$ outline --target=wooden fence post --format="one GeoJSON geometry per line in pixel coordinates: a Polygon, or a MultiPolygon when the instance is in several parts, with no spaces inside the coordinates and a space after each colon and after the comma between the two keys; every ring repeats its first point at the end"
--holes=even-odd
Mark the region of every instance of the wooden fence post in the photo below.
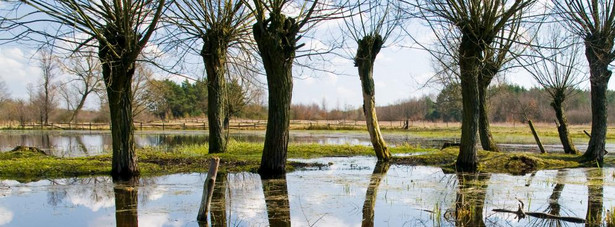
{"type": "Polygon", "coordinates": [[[542,153],[546,153],[545,148],[544,150],[543,144],[542,144],[536,131],[531,120],[528,120],[528,125],[529,123],[530,128],[538,146],[541,152],[542,153]]]}
{"type": "Polygon", "coordinates": [[[217,157],[215,157],[210,160],[210,166],[203,188],[203,193],[201,202],[197,217],[197,222],[207,222],[207,219],[213,194],[214,187],[220,159],[217,157]]]}

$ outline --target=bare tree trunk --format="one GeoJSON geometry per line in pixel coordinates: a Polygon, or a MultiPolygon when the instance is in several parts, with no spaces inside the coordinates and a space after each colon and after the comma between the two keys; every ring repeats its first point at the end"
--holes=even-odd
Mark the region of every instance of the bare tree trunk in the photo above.
{"type": "Polygon", "coordinates": [[[488,113],[487,89],[490,82],[480,81],[479,82],[479,134],[482,147],[485,150],[498,152],[499,150],[493,139],[490,129],[490,125],[488,113]]]}
{"type": "Polygon", "coordinates": [[[459,49],[460,57],[459,61],[460,69],[460,78],[462,90],[462,99],[463,113],[460,151],[456,163],[457,171],[466,172],[473,172],[477,171],[478,165],[478,161],[476,145],[477,139],[477,129],[479,117],[479,105],[480,101],[478,96],[479,90],[478,85],[479,65],[481,57],[481,49],[476,38],[470,37],[470,35],[464,34],[459,49]]]}
{"type": "Polygon", "coordinates": [[[290,211],[290,206],[288,196],[287,183],[285,175],[280,175],[275,178],[268,178],[265,176],[261,175],[261,180],[267,209],[267,213],[269,221],[269,226],[278,226],[280,227],[291,226],[290,211]]]}
{"type": "Polygon", "coordinates": [[[391,155],[382,136],[378,123],[378,119],[376,114],[375,99],[375,89],[373,77],[373,68],[375,59],[383,44],[383,41],[380,35],[373,35],[371,36],[366,36],[362,39],[358,41],[358,48],[355,60],[355,67],[358,67],[358,71],[361,82],[363,92],[363,110],[366,118],[366,122],[371,141],[378,160],[388,161],[391,157],[391,155]]]}
{"type": "Polygon", "coordinates": [[[589,63],[590,71],[591,98],[592,110],[592,118],[591,137],[586,151],[583,156],[587,160],[596,160],[602,167],[603,161],[606,135],[607,131],[607,86],[612,73],[608,68],[610,61],[609,57],[611,48],[613,44],[607,48],[602,46],[604,46],[600,37],[589,36],[585,41],[586,48],[585,53],[589,63]]]}
{"type": "Polygon", "coordinates": [[[292,96],[293,83],[292,76],[292,67],[295,56],[296,42],[296,38],[299,28],[297,22],[292,18],[279,14],[272,13],[269,19],[262,22],[257,22],[253,28],[254,37],[258,47],[266,73],[267,78],[269,95],[268,100],[268,116],[264,147],[260,166],[258,172],[262,175],[277,175],[285,173],[289,135],[290,107],[292,96]]]}
{"type": "Polygon", "coordinates": [[[83,95],[82,96],[77,106],[73,112],[69,121],[70,122],[76,121],[80,112],[83,107],[87,97],[89,93],[89,92],[83,95]]]}
{"type": "Polygon", "coordinates": [[[208,99],[208,108],[207,112],[209,125],[209,153],[222,153],[226,151],[226,139],[224,131],[224,121],[226,114],[226,85],[224,76],[226,72],[225,66],[226,60],[227,44],[222,41],[219,37],[219,33],[212,29],[209,29],[204,39],[204,45],[201,54],[206,67],[207,77],[208,99]]]}
{"type": "Polygon", "coordinates": [[[363,212],[362,227],[370,227],[374,226],[374,222],[375,206],[377,199],[378,188],[380,183],[386,174],[390,166],[389,162],[378,161],[375,166],[373,172],[371,176],[370,183],[367,190],[365,199],[363,207],[363,212]]]}
{"type": "Polygon", "coordinates": [[[561,92],[557,92],[551,105],[555,112],[558,125],[557,126],[559,136],[565,153],[568,154],[577,154],[578,152],[571,139],[568,130],[567,123],[567,119],[564,111],[563,104],[566,95],[561,92]]]}
{"type": "Polygon", "coordinates": [[[115,206],[116,211],[115,215],[116,219],[116,226],[138,226],[138,184],[139,178],[134,178],[126,181],[114,182],[115,206]]]}
{"type": "Polygon", "coordinates": [[[132,80],[135,70],[135,62],[123,62],[122,59],[109,59],[106,53],[106,49],[101,48],[100,55],[102,60],[103,76],[107,91],[108,100],[110,115],[113,153],[112,158],[112,170],[111,174],[114,179],[124,179],[131,178],[139,175],[137,160],[134,142],[134,132],[132,108],[132,95],[131,86],[132,80]]]}

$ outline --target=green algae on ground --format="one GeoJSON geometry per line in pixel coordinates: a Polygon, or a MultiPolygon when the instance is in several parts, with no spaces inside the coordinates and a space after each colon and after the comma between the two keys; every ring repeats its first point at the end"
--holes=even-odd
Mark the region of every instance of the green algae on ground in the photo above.
{"type": "MultiPolygon", "coordinates": [[[[215,156],[221,159],[221,171],[231,172],[246,171],[255,172],[260,162],[263,145],[259,143],[229,141],[228,152],[216,154],[209,154],[207,145],[193,145],[181,146],[170,151],[164,151],[154,148],[142,148],[137,151],[140,170],[143,176],[154,176],[167,174],[193,172],[206,172],[209,165],[209,159],[215,156]]],[[[23,181],[32,181],[37,179],[54,178],[77,177],[108,174],[111,169],[111,158],[109,154],[87,157],[63,158],[45,155],[39,152],[26,151],[0,153],[0,179],[13,179],[23,181]]],[[[596,166],[585,163],[579,163],[579,155],[519,153],[500,153],[480,151],[479,155],[480,165],[479,170],[485,172],[500,172],[518,174],[541,169],[550,169],[571,168],[585,166],[596,166]]],[[[401,164],[439,166],[454,171],[454,163],[457,157],[458,148],[451,148],[440,151],[432,149],[424,149],[405,144],[389,148],[393,154],[409,153],[421,153],[411,156],[394,158],[393,163],[401,164]]],[[[352,145],[291,144],[288,150],[288,158],[299,158],[304,159],[321,157],[344,156],[373,156],[373,150],[370,146],[352,145]]],[[[290,172],[296,167],[302,167],[307,164],[289,161],[287,167],[290,172]]],[[[606,165],[611,165],[615,162],[612,158],[605,158],[606,165]]]]}
{"type": "MultiPolygon", "coordinates": [[[[140,170],[143,176],[150,176],[189,172],[206,172],[209,165],[209,159],[214,156],[221,157],[221,171],[235,172],[240,171],[256,171],[260,162],[263,145],[259,143],[254,143],[230,141],[227,153],[209,154],[207,145],[194,145],[182,146],[170,151],[164,151],[153,148],[146,148],[138,149],[137,153],[140,170]]],[[[23,181],[30,181],[38,179],[87,176],[96,175],[107,175],[111,170],[111,158],[109,154],[87,157],[61,158],[30,151],[20,151],[16,152],[0,152],[0,179],[13,179],[23,181]]],[[[290,144],[288,151],[288,158],[312,158],[330,156],[350,156],[373,155],[373,151],[369,146],[352,145],[290,144]]],[[[407,145],[392,148],[393,153],[402,153],[423,150],[407,145]]],[[[287,170],[291,170],[296,166],[305,166],[305,164],[293,162],[289,162],[287,170]]]]}
{"type": "MultiPolygon", "coordinates": [[[[479,171],[483,172],[498,173],[523,174],[543,169],[555,169],[585,167],[596,167],[595,163],[586,163],[582,162],[581,155],[573,155],[557,153],[558,154],[544,154],[521,152],[497,152],[479,151],[478,155],[479,161],[479,171]]],[[[452,147],[440,151],[436,151],[414,156],[402,157],[398,157],[393,160],[393,163],[397,164],[420,165],[439,166],[450,171],[454,171],[456,159],[458,155],[458,147],[452,147]]],[[[615,162],[614,158],[608,157],[605,160],[605,165],[612,166],[615,162]]]]}

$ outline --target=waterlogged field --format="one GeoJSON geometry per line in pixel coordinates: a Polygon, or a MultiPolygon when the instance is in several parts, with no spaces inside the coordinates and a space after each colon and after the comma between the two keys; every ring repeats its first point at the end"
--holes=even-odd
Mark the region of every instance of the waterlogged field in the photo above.
{"type": "MultiPolygon", "coordinates": [[[[583,226],[584,224],[528,216],[518,219],[516,214],[497,212],[493,209],[517,210],[522,200],[524,212],[538,212],[552,215],[578,218],[605,224],[615,205],[615,168],[593,168],[538,171],[527,175],[489,174],[465,175],[447,173],[436,167],[397,165],[377,165],[374,157],[355,157],[323,158],[293,161],[320,162],[327,166],[303,169],[286,174],[285,180],[263,180],[256,174],[244,172],[220,174],[215,188],[210,220],[212,226],[259,226],[291,224],[295,226],[359,226],[363,223],[372,223],[376,226],[454,226],[462,224],[466,226],[486,225],[491,226],[583,226]]],[[[57,179],[23,183],[11,180],[0,181],[0,225],[13,226],[67,225],[77,226],[198,226],[196,219],[200,204],[206,174],[192,173],[143,178],[135,185],[115,184],[107,177],[57,179]]]]}
{"type": "MultiPolygon", "coordinates": [[[[0,151],[10,150],[19,145],[36,147],[44,150],[55,156],[62,157],[76,157],[89,156],[107,153],[111,150],[111,137],[109,131],[59,130],[1,130],[0,135],[0,151]]],[[[387,143],[392,146],[409,144],[417,147],[428,148],[440,148],[444,142],[452,142],[459,141],[460,130],[458,125],[444,126],[430,126],[422,127],[418,125],[407,130],[391,129],[383,131],[384,137],[387,143]]],[[[206,144],[208,140],[208,132],[201,130],[170,130],[165,131],[135,131],[135,140],[137,147],[155,147],[162,150],[170,150],[181,146],[206,144]]],[[[355,130],[290,130],[290,143],[333,145],[370,145],[370,140],[367,131],[355,130]]],[[[496,125],[492,127],[495,141],[503,151],[527,151],[536,152],[538,149],[528,127],[522,124],[513,125],[496,125]]],[[[537,124],[537,130],[547,151],[554,152],[559,152],[563,150],[555,128],[547,124],[537,124]]],[[[265,132],[261,130],[252,131],[248,130],[233,130],[230,134],[231,138],[239,142],[250,142],[263,143],[265,132]]],[[[579,150],[583,151],[586,147],[588,138],[582,131],[589,130],[589,126],[571,126],[570,131],[573,141],[579,150]]],[[[607,137],[606,150],[615,150],[615,128],[610,128],[607,137]]]]}
{"type": "MultiPolygon", "coordinates": [[[[408,156],[392,161],[397,164],[378,164],[372,154],[367,132],[352,130],[292,130],[289,151],[289,165],[295,168],[282,179],[267,180],[252,172],[260,159],[264,131],[238,131],[230,134],[234,141],[229,144],[229,153],[219,155],[223,161],[214,193],[209,220],[211,226],[363,226],[573,226],[615,224],[615,170],[612,166],[612,152],[608,155],[606,168],[576,168],[535,171],[541,168],[579,167],[574,158],[559,154],[479,153],[486,173],[468,175],[452,173],[449,163],[454,162],[455,148],[436,151],[445,142],[457,142],[459,127],[445,128],[412,128],[408,130],[384,130],[385,138],[395,156],[408,156]],[[513,156],[534,159],[538,165],[523,171],[498,170],[498,160],[513,160],[513,156]],[[505,172],[519,173],[514,176],[505,172]]],[[[135,137],[139,150],[140,164],[144,177],[130,184],[113,182],[106,174],[110,167],[110,134],[103,131],[31,131],[0,131],[0,150],[7,151],[18,145],[35,146],[43,149],[52,156],[35,153],[4,153],[0,159],[7,165],[0,183],[0,226],[37,226],[41,225],[98,226],[198,226],[196,218],[200,205],[207,166],[207,133],[202,131],[137,131],[135,137]],[[69,166],[78,166],[66,173],[58,171],[69,166]],[[18,176],[27,169],[30,175],[18,176]],[[91,177],[66,178],[75,175],[91,177]]],[[[519,126],[493,127],[496,141],[504,151],[538,151],[529,129],[519,126]]],[[[555,130],[542,124],[537,131],[549,152],[562,151],[555,130]]],[[[583,150],[587,141],[581,126],[574,126],[571,131],[579,149],[583,150]]],[[[607,149],[615,151],[613,134],[608,134],[607,149]]]]}

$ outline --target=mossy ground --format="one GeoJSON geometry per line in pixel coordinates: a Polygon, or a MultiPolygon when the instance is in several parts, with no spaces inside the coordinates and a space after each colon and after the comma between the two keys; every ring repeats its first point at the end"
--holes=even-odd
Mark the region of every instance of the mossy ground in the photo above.
{"type": "MultiPolygon", "coordinates": [[[[544,169],[556,169],[586,167],[597,167],[596,163],[587,162],[583,162],[580,155],[572,155],[560,153],[549,153],[545,154],[521,152],[498,152],[478,151],[479,165],[479,171],[484,172],[497,173],[523,174],[544,169]]],[[[452,172],[455,171],[455,162],[457,158],[459,149],[458,147],[451,147],[440,151],[429,152],[421,155],[404,157],[397,157],[392,162],[396,164],[419,165],[439,166],[452,172]]],[[[604,166],[614,166],[615,162],[615,158],[606,156],[604,166]]]]}
{"type": "MultiPolygon", "coordinates": [[[[210,157],[216,156],[221,158],[221,171],[235,172],[240,171],[256,171],[260,162],[263,147],[262,143],[254,143],[230,141],[227,153],[215,154],[208,154],[208,145],[190,145],[177,147],[170,151],[164,151],[154,148],[144,148],[137,151],[141,175],[149,176],[188,172],[207,172],[210,157]]],[[[102,175],[108,174],[111,169],[111,154],[88,157],[70,158],[60,158],[29,151],[19,152],[0,152],[0,179],[14,179],[24,181],[29,181],[38,179],[102,175]]],[[[548,154],[505,152],[498,153],[479,151],[480,172],[499,172],[517,174],[529,172],[541,169],[553,169],[597,166],[593,164],[580,162],[580,155],[548,154]]],[[[454,165],[458,152],[458,148],[453,147],[441,151],[417,148],[410,145],[402,145],[391,148],[391,153],[405,153],[422,152],[421,155],[394,158],[393,163],[401,164],[438,166],[448,170],[454,171],[454,165]]],[[[374,156],[373,150],[370,146],[352,145],[291,144],[290,143],[288,158],[311,158],[331,156],[374,156]]],[[[454,133],[452,129],[428,130],[435,135],[454,133]]],[[[287,166],[290,172],[295,167],[307,165],[299,163],[290,162],[287,166]]],[[[506,131],[509,135],[522,134],[516,130],[509,130],[495,128],[501,132],[506,131]]],[[[605,160],[607,166],[613,166],[614,158],[607,156],[605,160]]]]}
{"type": "MultiPolygon", "coordinates": [[[[152,148],[138,149],[137,153],[140,171],[143,176],[150,176],[189,172],[206,172],[209,166],[209,158],[216,156],[221,158],[221,171],[237,172],[242,171],[256,171],[260,162],[263,145],[259,143],[235,142],[231,140],[226,153],[214,154],[208,154],[208,145],[194,146],[182,146],[167,152],[152,148]]],[[[0,152],[0,179],[14,179],[22,181],[31,181],[39,179],[50,178],[75,177],[97,175],[105,175],[111,172],[111,154],[88,157],[64,158],[54,157],[31,151],[18,151],[16,152],[0,152]]],[[[289,147],[288,158],[312,158],[328,156],[352,156],[373,155],[373,151],[370,147],[358,145],[330,145],[308,144],[291,144],[289,147]]],[[[406,145],[390,149],[394,153],[420,152],[425,150],[406,145]]],[[[291,170],[296,166],[306,166],[304,164],[289,162],[287,169],[291,170]]]]}

